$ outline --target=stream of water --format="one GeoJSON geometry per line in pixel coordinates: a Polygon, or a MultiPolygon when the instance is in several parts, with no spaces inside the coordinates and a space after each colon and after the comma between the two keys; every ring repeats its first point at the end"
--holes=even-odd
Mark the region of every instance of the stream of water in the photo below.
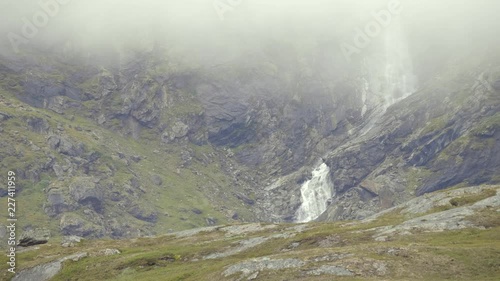
{"type": "Polygon", "coordinates": [[[324,162],[312,172],[312,178],[304,183],[301,188],[301,199],[302,203],[296,214],[296,222],[306,222],[314,220],[322,214],[326,209],[328,204],[327,200],[333,196],[333,185],[331,182],[329,174],[330,170],[328,166],[324,162]]]}
{"type": "MultiPolygon", "coordinates": [[[[355,129],[355,134],[349,143],[364,141],[363,137],[374,127],[390,106],[402,100],[416,91],[416,80],[413,70],[412,60],[402,28],[401,23],[398,18],[388,27],[380,44],[371,55],[367,55],[363,63],[360,88],[363,105],[362,110],[362,116],[366,120],[360,127],[355,129]],[[368,109],[372,110],[369,116],[364,116],[368,109]]],[[[330,168],[324,162],[312,172],[312,178],[301,185],[301,205],[296,213],[296,222],[308,222],[317,218],[328,208],[328,200],[334,196],[334,188],[329,175],[330,168]]],[[[350,144],[346,143],[343,147],[350,144]]]]}

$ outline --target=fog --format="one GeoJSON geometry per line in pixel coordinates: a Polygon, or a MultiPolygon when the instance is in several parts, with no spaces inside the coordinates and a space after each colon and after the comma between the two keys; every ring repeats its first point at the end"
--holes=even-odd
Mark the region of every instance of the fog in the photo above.
{"type": "MultiPolygon", "coordinates": [[[[324,46],[321,51],[338,57],[342,52],[342,43],[355,47],[356,29],[364,29],[374,20],[374,13],[388,10],[389,5],[398,5],[398,13],[391,15],[391,21],[399,20],[409,41],[409,48],[417,53],[432,47],[450,48],[450,52],[470,51],[484,46],[494,50],[499,44],[500,21],[497,20],[500,9],[500,1],[492,0],[356,0],[156,0],[43,0],[39,1],[25,0],[0,0],[0,32],[1,36],[0,53],[4,56],[17,56],[34,49],[71,52],[76,54],[108,56],[130,50],[150,51],[160,46],[199,63],[215,64],[230,60],[273,44],[309,48],[318,51],[318,45],[324,46]]],[[[368,46],[363,46],[363,52],[368,52],[379,36],[371,36],[368,46]]]]}

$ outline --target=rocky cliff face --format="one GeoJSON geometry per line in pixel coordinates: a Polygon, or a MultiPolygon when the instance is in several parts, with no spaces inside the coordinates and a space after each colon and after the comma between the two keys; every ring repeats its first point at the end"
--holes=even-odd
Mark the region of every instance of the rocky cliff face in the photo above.
{"type": "Polygon", "coordinates": [[[341,195],[333,200],[331,206],[322,219],[362,218],[368,214],[406,200],[410,197],[454,186],[463,183],[482,184],[498,180],[499,163],[497,158],[499,147],[498,143],[499,137],[498,132],[499,92],[493,86],[498,77],[498,68],[460,76],[461,85],[453,86],[453,81],[440,81],[435,83],[447,86],[440,89],[432,88],[424,89],[390,108],[374,129],[351,145],[330,152],[326,158],[332,171],[331,175],[336,191],[341,195]]]}
{"type": "MultiPolygon", "coordinates": [[[[36,220],[50,220],[52,230],[67,235],[119,237],[145,235],[231,221],[294,221],[300,203],[300,186],[310,178],[311,171],[323,160],[330,169],[329,176],[335,192],[328,209],[319,219],[330,220],[362,218],[421,194],[465,183],[474,184],[498,182],[499,160],[499,64],[491,58],[489,64],[482,61],[456,69],[448,65],[449,72],[435,72],[435,77],[420,81],[419,90],[414,94],[402,92],[403,87],[362,63],[343,74],[327,60],[319,60],[280,46],[285,51],[277,52],[275,47],[264,47],[255,54],[240,61],[212,67],[183,64],[157,50],[127,56],[115,64],[89,63],[57,54],[38,51],[16,59],[2,58],[0,65],[2,94],[0,116],[2,170],[15,169],[21,180],[20,200],[30,200],[35,203],[26,211],[25,228],[37,227],[36,220]],[[389,95],[384,90],[388,85],[394,85],[389,95]]],[[[393,70],[396,76],[406,75],[405,71],[393,70]]],[[[415,74],[425,66],[416,64],[415,74]]]]}

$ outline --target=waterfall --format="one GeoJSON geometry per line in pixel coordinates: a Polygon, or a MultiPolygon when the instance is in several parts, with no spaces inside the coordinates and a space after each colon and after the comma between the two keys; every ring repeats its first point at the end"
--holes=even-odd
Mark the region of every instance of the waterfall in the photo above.
{"type": "Polygon", "coordinates": [[[372,129],[390,106],[404,99],[416,91],[417,87],[417,79],[413,72],[413,68],[412,59],[402,25],[399,17],[394,19],[390,26],[386,30],[378,45],[374,47],[372,53],[363,59],[361,67],[361,76],[359,80],[359,86],[363,106],[361,112],[366,121],[359,130],[359,136],[363,136],[372,129]],[[372,109],[370,115],[366,116],[367,109],[372,109]]]}
{"type": "Polygon", "coordinates": [[[313,220],[320,216],[327,208],[329,199],[333,196],[333,185],[330,179],[329,174],[330,168],[324,163],[323,163],[313,171],[311,179],[303,183],[301,187],[301,200],[302,204],[296,213],[296,222],[308,222],[313,220]]]}
{"type": "MultiPolygon", "coordinates": [[[[340,146],[344,149],[353,143],[362,142],[366,134],[373,129],[389,107],[407,97],[416,91],[416,77],[413,72],[412,60],[399,16],[386,29],[384,35],[380,39],[370,54],[363,59],[358,78],[360,95],[362,103],[361,114],[366,122],[355,128],[351,129],[353,137],[350,141],[340,146]]],[[[304,183],[301,188],[301,205],[296,214],[296,222],[308,222],[317,218],[328,208],[328,200],[334,196],[333,184],[329,176],[329,167],[323,163],[312,172],[312,179],[304,183]]]]}
{"type": "Polygon", "coordinates": [[[396,18],[385,34],[384,41],[384,55],[385,63],[384,74],[385,80],[384,82],[385,86],[382,90],[385,97],[384,107],[386,108],[411,95],[416,89],[416,77],[413,72],[413,65],[407,42],[402,29],[400,18],[396,18]]]}

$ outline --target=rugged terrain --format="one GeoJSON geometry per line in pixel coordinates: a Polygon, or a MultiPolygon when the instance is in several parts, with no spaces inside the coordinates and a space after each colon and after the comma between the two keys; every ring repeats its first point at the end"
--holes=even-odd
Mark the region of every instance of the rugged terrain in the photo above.
{"type": "MultiPolygon", "coordinates": [[[[196,227],[234,222],[294,222],[300,203],[300,188],[321,159],[329,166],[335,196],[328,201],[332,204],[319,220],[361,219],[425,193],[460,185],[494,184],[499,182],[500,60],[485,49],[474,56],[458,55],[435,60],[432,74],[420,79],[416,93],[389,104],[382,88],[386,82],[377,71],[360,77],[356,62],[345,74],[327,60],[317,60],[322,51],[299,50],[283,44],[263,47],[250,58],[246,56],[223,65],[208,67],[187,62],[161,49],[121,54],[112,63],[94,58],[92,63],[66,53],[35,50],[14,58],[3,58],[0,63],[0,128],[2,136],[0,151],[2,175],[13,169],[18,175],[19,218],[22,230],[46,227],[54,236],[67,235],[120,238],[160,234],[196,227]],[[388,105],[382,111],[380,104],[388,105]]],[[[416,63],[415,73],[430,66],[416,63]]]]}
{"type": "MultiPolygon", "coordinates": [[[[494,36],[500,28],[494,1],[373,1],[313,1],[291,0],[233,1],[222,11],[221,1],[89,1],[0,1],[4,13],[0,30],[9,39],[0,41],[0,201],[17,200],[15,213],[0,203],[0,242],[15,234],[7,226],[7,216],[16,216],[17,276],[9,275],[4,258],[0,259],[0,280],[256,280],[418,280],[496,280],[500,274],[499,214],[500,150],[500,41],[494,36]],[[15,173],[16,194],[7,188],[7,174],[15,173]],[[354,44],[346,54],[346,43],[354,44]]],[[[0,243],[0,250],[5,251],[8,243],[0,243]]]]}
{"type": "MultiPolygon", "coordinates": [[[[69,247],[62,247],[59,240],[51,240],[49,244],[27,248],[20,252],[18,274],[13,280],[90,280],[330,280],[423,280],[497,280],[500,273],[500,187],[485,185],[454,189],[427,194],[361,221],[347,222],[295,224],[240,224],[215,226],[183,231],[155,237],[136,238],[129,240],[84,240],[69,247]]],[[[2,280],[9,280],[12,276],[2,269],[2,280]]]]}

